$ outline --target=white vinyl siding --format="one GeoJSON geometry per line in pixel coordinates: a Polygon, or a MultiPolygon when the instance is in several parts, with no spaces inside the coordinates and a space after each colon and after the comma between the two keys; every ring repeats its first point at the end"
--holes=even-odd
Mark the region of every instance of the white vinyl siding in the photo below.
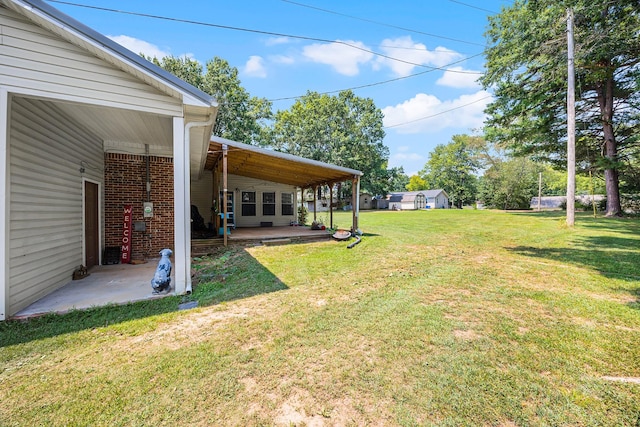
{"type": "Polygon", "coordinates": [[[273,226],[288,226],[296,217],[294,208],[294,215],[287,215],[283,216],[281,211],[282,193],[293,193],[293,207],[297,206],[296,187],[290,185],[277,183],[234,175],[228,175],[228,185],[229,191],[235,191],[236,208],[235,221],[236,227],[259,227],[262,222],[271,222],[273,226]],[[241,203],[242,205],[242,192],[255,192],[256,210],[256,216],[242,216],[241,203]],[[275,216],[271,215],[263,215],[262,209],[263,193],[275,193],[275,216]]]}
{"type": "Polygon", "coordinates": [[[445,209],[449,208],[449,202],[447,197],[442,193],[441,193],[435,197],[430,197],[427,199],[427,203],[431,209],[445,209]]]}
{"type": "Polygon", "coordinates": [[[98,105],[111,106],[171,116],[183,116],[182,102],[150,87],[141,80],[107,63],[103,60],[49,32],[29,22],[13,11],[0,6],[0,56],[3,60],[0,64],[0,84],[11,87],[20,92],[37,91],[43,96],[56,97],[98,105]]]}
{"type": "Polygon", "coordinates": [[[83,177],[103,184],[104,157],[101,141],[66,116],[51,102],[14,97],[11,108],[11,122],[9,145],[10,192],[9,233],[9,316],[70,281],[74,270],[83,263],[83,177]]]}

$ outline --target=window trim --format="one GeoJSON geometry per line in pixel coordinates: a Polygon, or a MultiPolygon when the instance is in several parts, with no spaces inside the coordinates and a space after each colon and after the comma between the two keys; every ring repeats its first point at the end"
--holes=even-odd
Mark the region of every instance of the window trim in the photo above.
{"type": "Polygon", "coordinates": [[[276,199],[276,192],[274,191],[268,191],[266,192],[262,192],[262,216],[276,216],[276,204],[277,206],[276,199]],[[264,200],[266,195],[273,195],[273,201],[268,203],[264,200]],[[271,207],[272,211],[268,213],[266,207],[271,207]]]}

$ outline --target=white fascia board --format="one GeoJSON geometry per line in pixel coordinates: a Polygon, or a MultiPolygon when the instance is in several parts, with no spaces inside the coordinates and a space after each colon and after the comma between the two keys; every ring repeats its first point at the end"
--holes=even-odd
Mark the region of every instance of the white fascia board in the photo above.
{"type": "Polygon", "coordinates": [[[12,3],[24,10],[23,14],[27,16],[31,14],[56,26],[74,38],[88,44],[105,53],[114,60],[134,69],[181,94],[183,103],[190,105],[205,107],[218,107],[218,102],[214,97],[194,87],[110,39],[53,7],[39,0],[3,0],[12,3]]]}

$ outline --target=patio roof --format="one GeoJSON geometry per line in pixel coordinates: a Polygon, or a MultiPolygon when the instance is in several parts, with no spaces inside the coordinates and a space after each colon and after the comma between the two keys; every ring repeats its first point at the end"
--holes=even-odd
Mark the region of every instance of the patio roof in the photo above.
{"type": "Polygon", "coordinates": [[[227,160],[228,164],[228,173],[236,175],[292,185],[304,188],[308,188],[320,185],[346,181],[350,181],[362,175],[360,171],[300,157],[233,141],[218,137],[211,137],[209,149],[205,166],[206,170],[213,170],[218,162],[222,157],[223,145],[227,145],[228,149],[227,160]]]}

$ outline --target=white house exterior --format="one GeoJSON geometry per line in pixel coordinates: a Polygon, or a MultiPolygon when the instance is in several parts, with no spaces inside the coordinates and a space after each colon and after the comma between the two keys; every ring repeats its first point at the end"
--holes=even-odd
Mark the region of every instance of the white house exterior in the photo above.
{"type": "Polygon", "coordinates": [[[423,192],[426,198],[426,207],[433,209],[449,209],[450,205],[447,193],[442,189],[438,189],[434,190],[424,190],[423,192]]]}
{"type": "Polygon", "coordinates": [[[290,185],[234,175],[229,175],[229,188],[234,200],[233,218],[235,227],[287,226],[297,219],[297,187],[290,185]]]}
{"type": "MultiPolygon", "coordinates": [[[[272,226],[288,226],[297,219],[298,187],[290,185],[236,175],[228,174],[228,214],[229,222],[234,228],[272,226]]],[[[213,192],[213,177],[211,173],[205,173],[201,179],[192,183],[192,204],[196,206],[206,223],[216,224],[215,215],[219,215],[221,209],[222,193],[215,199],[213,192]]]]}
{"type": "Polygon", "coordinates": [[[202,172],[217,106],[214,99],[39,0],[0,0],[0,151],[0,224],[0,315],[1,321],[66,283],[79,265],[99,264],[105,237],[105,155],[109,153],[138,154],[172,158],[173,172],[171,186],[174,246],[175,292],[184,293],[190,286],[190,237],[189,233],[190,197],[190,177],[197,179],[202,172]]]}

